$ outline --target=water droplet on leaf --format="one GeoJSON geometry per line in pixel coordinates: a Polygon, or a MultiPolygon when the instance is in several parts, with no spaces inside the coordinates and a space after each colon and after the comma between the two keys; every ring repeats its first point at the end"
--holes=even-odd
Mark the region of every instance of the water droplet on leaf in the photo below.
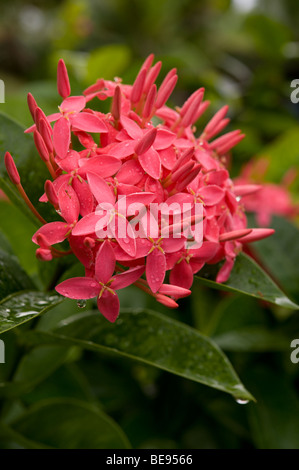
{"type": "Polygon", "coordinates": [[[238,398],[235,398],[236,402],[241,405],[245,405],[249,403],[249,400],[242,399],[238,398]]]}

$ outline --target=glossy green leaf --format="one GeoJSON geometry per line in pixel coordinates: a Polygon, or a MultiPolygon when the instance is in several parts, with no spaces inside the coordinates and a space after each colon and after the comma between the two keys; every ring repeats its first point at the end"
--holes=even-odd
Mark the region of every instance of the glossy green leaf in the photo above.
{"type": "Polygon", "coordinates": [[[32,135],[24,134],[24,128],[16,122],[0,112],[0,187],[7,195],[11,201],[15,204],[32,220],[35,225],[39,226],[40,224],[25,203],[19,194],[16,188],[11,182],[7,174],[3,158],[6,151],[9,151],[13,157],[21,178],[21,182],[28,196],[31,201],[42,215],[49,218],[53,216],[53,213],[47,204],[37,202],[44,191],[44,181],[49,178],[49,173],[45,165],[40,158],[35,148],[32,135]]]}
{"type": "Polygon", "coordinates": [[[52,308],[63,301],[62,297],[53,293],[46,293],[35,291],[30,291],[28,292],[22,292],[11,295],[0,302],[0,333],[16,327],[34,318],[52,308]]]}
{"type": "MultiPolygon", "coordinates": [[[[31,241],[32,237],[36,230],[36,225],[32,223],[32,221],[16,206],[6,201],[0,201],[0,210],[1,230],[9,240],[12,250],[17,257],[20,263],[30,275],[36,273],[38,261],[35,256],[36,245],[31,241]]],[[[0,247],[7,252],[12,251],[7,248],[7,246],[0,241],[0,247]]]]}
{"type": "MultiPolygon", "coordinates": [[[[9,254],[14,254],[13,251],[11,244],[6,235],[1,230],[0,233],[0,249],[9,254]]],[[[1,204],[0,206],[1,208],[1,204]]],[[[2,227],[1,228],[2,230],[2,227]]]]}
{"type": "Polygon", "coordinates": [[[218,306],[211,316],[208,331],[218,346],[227,351],[257,351],[261,352],[270,351],[280,351],[289,350],[289,336],[282,331],[281,327],[278,328],[273,326],[261,305],[256,299],[238,295],[228,296],[219,302],[218,306]]]}
{"type": "MultiPolygon", "coordinates": [[[[84,374],[75,362],[82,353],[81,348],[71,348],[69,356],[66,363],[53,372],[47,377],[35,385],[34,386],[31,391],[22,396],[22,403],[28,406],[42,400],[50,398],[73,398],[95,404],[96,401],[94,392],[91,387],[84,374]]],[[[99,377],[99,383],[103,383],[102,377],[99,377]]],[[[98,376],[98,370],[96,370],[94,375],[98,376]]],[[[99,361],[97,366],[100,366],[99,361]]],[[[106,405],[105,408],[107,410],[106,405]]]]}
{"type": "Polygon", "coordinates": [[[39,403],[30,409],[11,425],[12,429],[30,441],[34,441],[51,448],[62,449],[123,449],[131,447],[128,440],[122,430],[113,420],[97,407],[88,404],[82,401],[71,399],[50,399],[39,403]]]}
{"type": "Polygon", "coordinates": [[[201,276],[196,276],[197,282],[216,289],[225,291],[242,293],[277,305],[295,310],[299,308],[299,306],[290,300],[286,295],[275,283],[261,267],[251,258],[242,253],[237,256],[233,269],[227,282],[222,284],[222,283],[215,283],[215,271],[214,267],[204,272],[200,272],[201,276]]]}
{"type": "Polygon", "coordinates": [[[26,273],[19,264],[17,258],[13,255],[6,252],[0,249],[0,300],[15,292],[35,288],[31,280],[26,273]]]}
{"type": "Polygon", "coordinates": [[[50,447],[28,439],[23,436],[12,429],[8,426],[3,423],[0,423],[0,443],[1,449],[49,449],[50,447]]]}
{"type": "Polygon", "coordinates": [[[299,302],[299,229],[289,221],[279,216],[273,216],[271,222],[271,227],[275,229],[275,233],[267,239],[256,242],[252,248],[268,271],[272,273],[274,277],[285,290],[285,291],[291,295],[299,302]]]}
{"type": "Polygon", "coordinates": [[[285,351],[289,349],[289,339],[278,331],[270,331],[265,328],[256,326],[248,326],[214,336],[213,339],[224,351],[235,351],[237,352],[242,351],[246,352],[251,351],[257,352],[276,351],[285,351]]]}
{"type": "Polygon", "coordinates": [[[64,363],[69,355],[70,348],[61,346],[51,345],[49,346],[40,346],[32,350],[27,354],[23,356],[17,368],[12,381],[7,383],[0,383],[0,396],[16,396],[28,392],[50,375],[59,367],[64,363]]]}
{"type": "Polygon", "coordinates": [[[112,325],[97,312],[85,312],[62,321],[60,326],[51,333],[37,332],[30,332],[27,336],[27,341],[40,344],[56,342],[63,344],[75,344],[87,349],[100,352],[115,354],[128,357],[223,391],[243,400],[250,400],[254,398],[243,386],[227,358],[216,345],[215,343],[192,328],[186,325],[153,311],[137,309],[133,311],[122,311],[119,319],[112,325]]]}

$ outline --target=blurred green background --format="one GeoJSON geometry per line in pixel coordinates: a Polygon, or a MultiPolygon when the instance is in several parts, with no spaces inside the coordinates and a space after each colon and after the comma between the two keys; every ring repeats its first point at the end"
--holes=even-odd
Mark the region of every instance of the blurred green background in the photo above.
{"type": "MultiPolygon", "coordinates": [[[[73,94],[78,94],[98,78],[112,79],[120,75],[125,83],[132,83],[141,64],[147,55],[153,52],[157,60],[163,60],[161,80],[171,67],[178,68],[179,81],[170,103],[179,106],[197,88],[204,86],[211,105],[198,125],[203,125],[223,104],[229,104],[230,130],[240,128],[247,136],[233,151],[232,175],[237,175],[242,165],[253,157],[264,156],[271,158],[268,180],[279,182],[290,167],[299,166],[299,104],[293,104],[290,99],[292,79],[299,78],[299,3],[295,0],[93,0],[11,1],[1,5],[0,26],[0,77],[5,83],[5,103],[0,104],[0,109],[25,126],[32,124],[25,95],[30,91],[47,114],[56,111],[59,101],[56,88],[56,65],[59,58],[63,57],[68,67],[73,94]]],[[[98,403],[124,430],[134,448],[299,448],[299,366],[290,362],[290,341],[299,336],[298,312],[290,316],[282,309],[271,307],[243,297],[227,296],[196,286],[190,299],[181,302],[181,309],[173,313],[154,304],[138,292],[129,289],[122,293],[121,304],[125,307],[148,306],[196,327],[213,338],[225,351],[245,385],[258,400],[243,407],[225,394],[158,370],[121,359],[74,350],[43,379],[24,394],[11,410],[4,406],[4,417],[45,399],[70,397],[98,403]]],[[[12,235],[11,241],[25,268],[35,275],[34,250],[30,239],[34,229],[24,218],[22,235],[23,247],[19,246],[18,234],[12,235]]],[[[6,379],[13,376],[18,353],[12,348],[9,359],[2,374],[6,379]]],[[[295,280],[291,295],[299,300],[299,273],[295,268],[295,280]]],[[[45,314],[45,321],[61,318],[59,307],[57,312],[45,314]]],[[[14,211],[2,204],[1,213],[4,218],[14,211]]],[[[6,344],[15,344],[14,332],[6,335],[6,344]]],[[[298,197],[298,178],[293,186],[293,197],[298,197]]],[[[8,219],[4,229],[9,234],[13,227],[8,219]]],[[[288,259],[290,272],[296,260],[288,259]]],[[[63,315],[68,315],[68,307],[64,307],[63,315]]]]}

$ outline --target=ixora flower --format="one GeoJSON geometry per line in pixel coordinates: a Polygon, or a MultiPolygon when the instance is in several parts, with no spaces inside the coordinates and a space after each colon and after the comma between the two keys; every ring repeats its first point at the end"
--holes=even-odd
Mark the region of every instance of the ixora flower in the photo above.
{"type": "Polygon", "coordinates": [[[228,124],[227,105],[220,109],[197,137],[194,125],[210,104],[204,100],[204,88],[195,91],[181,107],[174,110],[166,105],[178,79],[176,69],[171,69],[158,89],[155,82],[161,68],[161,61],[153,65],[154,56],[150,55],[144,62],[133,85],[124,85],[119,78],[114,81],[99,79],[79,96],[72,96],[68,75],[63,59],[58,62],[57,85],[58,91],[63,100],[57,113],[47,116],[38,106],[32,95],[28,94],[28,104],[34,123],[26,132],[32,132],[37,150],[49,171],[49,178],[45,183],[45,192],[39,200],[54,206],[59,220],[46,222],[28,199],[11,155],[6,153],[5,162],[9,177],[42,225],[33,236],[33,242],[38,245],[37,258],[46,261],[73,253],[85,268],[85,277],[67,279],[56,286],[57,293],[73,299],[85,299],[96,298],[99,311],[112,323],[119,315],[118,290],[133,284],[153,296],[159,302],[170,307],[177,307],[176,300],[190,294],[194,275],[206,265],[222,262],[216,281],[224,282],[228,279],[236,257],[244,244],[272,235],[273,229],[248,229],[241,198],[259,192],[260,185],[246,183],[234,185],[226,168],[226,155],[245,137],[238,129],[215,138],[228,124]],[[110,101],[110,112],[105,114],[88,107],[93,100],[110,101]],[[69,245],[67,252],[62,250],[58,244],[67,241],[69,245]]]}

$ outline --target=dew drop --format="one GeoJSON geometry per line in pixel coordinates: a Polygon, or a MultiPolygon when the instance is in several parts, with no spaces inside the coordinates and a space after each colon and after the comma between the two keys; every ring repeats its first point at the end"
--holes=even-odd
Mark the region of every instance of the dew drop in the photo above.
{"type": "Polygon", "coordinates": [[[238,398],[235,398],[236,402],[241,405],[245,405],[249,403],[249,400],[242,399],[238,398]]]}
{"type": "Polygon", "coordinates": [[[78,308],[85,308],[86,306],[86,300],[84,299],[79,299],[81,300],[77,300],[77,304],[78,308]]]}
{"type": "Polygon", "coordinates": [[[15,314],[16,319],[17,318],[21,318],[29,315],[35,315],[39,313],[40,312],[34,311],[26,311],[24,312],[19,312],[15,314]]]}

